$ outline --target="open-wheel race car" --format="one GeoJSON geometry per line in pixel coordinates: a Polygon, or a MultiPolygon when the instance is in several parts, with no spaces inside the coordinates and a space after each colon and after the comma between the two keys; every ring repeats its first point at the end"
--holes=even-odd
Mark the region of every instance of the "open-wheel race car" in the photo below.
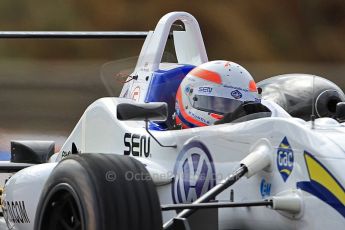
{"type": "Polygon", "coordinates": [[[134,71],[127,79],[119,97],[102,98],[89,105],[59,152],[53,153],[53,142],[12,142],[12,162],[3,162],[0,166],[2,172],[7,170],[18,171],[7,180],[2,198],[2,209],[8,228],[21,230],[72,229],[78,230],[133,229],[322,229],[326,228],[341,229],[345,224],[345,174],[343,170],[345,163],[345,128],[343,122],[345,115],[345,95],[339,87],[324,78],[303,74],[290,74],[273,77],[258,83],[261,93],[261,109],[253,109],[243,105],[238,113],[222,124],[184,129],[172,129],[176,92],[181,82],[192,69],[208,60],[198,23],[193,16],[184,12],[173,12],[164,16],[153,31],[148,33],[134,71]],[[168,36],[173,38],[178,63],[160,63],[168,36]],[[181,21],[184,29],[170,30],[176,21],[181,21]]]}

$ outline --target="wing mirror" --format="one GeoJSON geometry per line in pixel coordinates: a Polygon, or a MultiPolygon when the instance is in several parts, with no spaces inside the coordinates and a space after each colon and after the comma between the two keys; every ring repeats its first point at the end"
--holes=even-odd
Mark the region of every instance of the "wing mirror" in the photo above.
{"type": "Polygon", "coordinates": [[[339,102],[338,104],[337,102],[336,111],[336,119],[340,122],[344,122],[345,120],[345,102],[339,102]]]}
{"type": "Polygon", "coordinates": [[[167,147],[176,148],[178,145],[164,145],[159,142],[156,138],[150,131],[148,127],[149,121],[164,122],[168,119],[168,108],[167,103],[163,102],[153,102],[149,103],[133,103],[135,104],[127,103],[122,103],[117,106],[117,116],[118,120],[145,120],[145,128],[148,134],[162,147],[167,147]]]}
{"type": "Polygon", "coordinates": [[[152,102],[150,103],[122,103],[117,106],[117,118],[120,120],[130,120],[153,121],[164,122],[167,120],[168,114],[168,108],[167,103],[161,102],[152,102]]]}

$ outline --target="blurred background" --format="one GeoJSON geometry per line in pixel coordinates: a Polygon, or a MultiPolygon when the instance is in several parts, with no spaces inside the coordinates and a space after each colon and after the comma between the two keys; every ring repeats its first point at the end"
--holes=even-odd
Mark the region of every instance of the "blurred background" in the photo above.
{"type": "MultiPolygon", "coordinates": [[[[333,81],[344,89],[345,85],[345,5],[344,0],[292,0],[288,1],[278,0],[244,1],[237,0],[207,1],[183,1],[179,0],[164,2],[156,0],[148,1],[101,0],[97,1],[84,0],[28,1],[16,1],[2,0],[0,4],[0,31],[14,30],[25,31],[31,30],[48,31],[70,30],[79,31],[144,31],[153,30],[159,19],[165,14],[172,11],[186,11],[195,16],[199,23],[204,39],[209,60],[222,59],[238,62],[250,71],[257,81],[279,74],[300,72],[318,75],[333,81]]],[[[139,53],[144,40],[133,40],[19,40],[14,40],[0,40],[0,154],[9,151],[9,142],[13,139],[51,139],[57,141],[57,150],[71,131],[87,106],[98,98],[110,95],[101,81],[102,68],[115,73],[135,64],[135,58],[139,53]],[[117,60],[127,59],[123,65],[117,66],[117,60]]],[[[121,84],[113,86],[120,88],[121,84]]]]}

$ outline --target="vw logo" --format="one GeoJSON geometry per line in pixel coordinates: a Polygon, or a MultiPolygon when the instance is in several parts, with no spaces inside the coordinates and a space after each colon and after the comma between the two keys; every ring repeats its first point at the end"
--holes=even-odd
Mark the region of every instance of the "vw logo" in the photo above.
{"type": "Polygon", "coordinates": [[[202,143],[198,141],[191,141],[184,146],[178,156],[175,164],[174,171],[175,178],[172,187],[172,195],[174,203],[190,203],[194,201],[209,190],[216,185],[216,176],[215,169],[211,155],[209,151],[206,146],[202,143]]]}

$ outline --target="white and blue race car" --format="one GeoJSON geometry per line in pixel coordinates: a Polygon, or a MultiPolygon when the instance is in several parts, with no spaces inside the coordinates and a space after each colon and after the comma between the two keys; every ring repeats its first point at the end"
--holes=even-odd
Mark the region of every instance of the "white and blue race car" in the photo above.
{"type": "Polygon", "coordinates": [[[345,96],[339,87],[323,78],[301,74],[282,75],[262,81],[258,85],[262,90],[262,103],[266,109],[246,113],[218,125],[179,130],[171,129],[175,104],[175,97],[178,86],[189,71],[208,60],[198,23],[192,15],[184,12],[173,12],[164,16],[153,31],[148,33],[134,71],[128,78],[119,97],[102,98],[89,105],[59,152],[53,153],[53,142],[12,142],[11,162],[0,163],[0,171],[18,171],[6,181],[2,198],[2,208],[4,217],[9,229],[28,230],[48,230],[172,229],[342,229],[345,225],[345,170],[345,128],[343,123],[345,115],[345,96]],[[169,35],[173,38],[178,63],[161,63],[165,45],[169,35]],[[177,20],[183,23],[183,30],[171,31],[172,26],[177,20]]]}

